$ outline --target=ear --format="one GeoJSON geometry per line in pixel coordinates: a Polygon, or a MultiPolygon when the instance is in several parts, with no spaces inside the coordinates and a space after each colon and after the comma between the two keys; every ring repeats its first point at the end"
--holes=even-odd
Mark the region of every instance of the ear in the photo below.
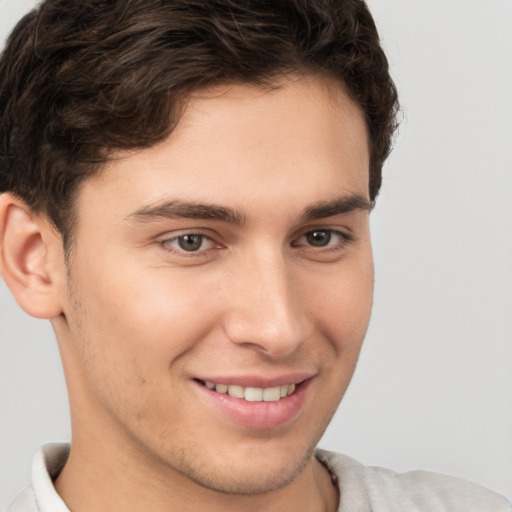
{"type": "Polygon", "coordinates": [[[62,278],[65,274],[65,265],[61,238],[48,220],[43,216],[34,214],[30,208],[19,198],[10,193],[0,194],[0,273],[13,294],[16,300],[23,310],[33,317],[49,319],[60,315],[62,311],[59,291],[62,278]]]}

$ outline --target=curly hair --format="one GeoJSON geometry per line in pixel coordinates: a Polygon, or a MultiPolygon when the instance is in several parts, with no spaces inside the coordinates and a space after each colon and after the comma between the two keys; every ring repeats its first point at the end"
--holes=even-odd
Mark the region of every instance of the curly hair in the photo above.
{"type": "Polygon", "coordinates": [[[337,80],[361,108],[366,120],[370,143],[370,199],[374,201],[380,188],[383,164],[390,151],[398,107],[397,94],[372,16],[363,0],[79,0],[45,0],[18,23],[8,40],[0,61],[0,192],[11,191],[22,199],[36,212],[44,212],[67,240],[75,217],[73,207],[81,182],[101,169],[115,150],[149,147],[166,138],[178,122],[187,99],[196,89],[232,82],[248,83],[264,87],[275,87],[280,78],[293,74],[318,74],[337,80]]]}

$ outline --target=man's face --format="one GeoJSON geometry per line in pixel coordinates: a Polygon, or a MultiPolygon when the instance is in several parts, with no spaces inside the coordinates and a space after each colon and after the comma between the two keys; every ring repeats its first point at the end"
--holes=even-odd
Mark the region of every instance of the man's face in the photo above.
{"type": "Polygon", "coordinates": [[[127,463],[134,458],[148,471],[157,468],[162,478],[185,477],[213,489],[239,493],[257,493],[281,487],[301,473],[351,380],[369,318],[372,298],[373,272],[368,220],[368,140],[362,115],[340,88],[311,79],[289,81],[277,90],[265,91],[240,84],[195,94],[178,126],[167,140],[152,148],[120,155],[102,173],[84,183],[77,202],[79,215],[69,267],[70,281],[62,299],[67,326],[57,329],[69,384],[75,443],[86,443],[91,453],[102,448],[105,457],[118,457],[127,463]]]}

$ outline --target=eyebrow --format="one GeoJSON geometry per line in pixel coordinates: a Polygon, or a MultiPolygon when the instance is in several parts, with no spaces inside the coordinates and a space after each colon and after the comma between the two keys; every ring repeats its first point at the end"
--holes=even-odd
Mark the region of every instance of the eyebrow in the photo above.
{"type": "Polygon", "coordinates": [[[328,201],[317,203],[305,209],[301,218],[303,222],[319,219],[331,217],[338,215],[347,214],[359,210],[368,211],[368,212],[372,210],[372,204],[364,195],[358,194],[353,194],[341,197],[328,201]]]}
{"type": "MultiPolygon", "coordinates": [[[[247,220],[246,215],[239,211],[231,208],[212,204],[180,201],[181,200],[169,200],[164,202],[146,206],[139,209],[127,216],[127,220],[134,220],[138,222],[149,222],[154,220],[183,218],[189,219],[214,220],[236,225],[244,225],[247,220]]],[[[358,194],[354,194],[340,197],[331,200],[314,204],[305,209],[300,217],[303,222],[345,214],[358,210],[370,211],[372,207],[371,203],[365,196],[358,194]]]]}
{"type": "Polygon", "coordinates": [[[216,205],[176,200],[170,200],[160,203],[144,207],[129,215],[126,219],[142,222],[148,222],[154,220],[183,218],[192,219],[215,220],[237,225],[243,225],[246,221],[245,215],[231,208],[216,205]]]}

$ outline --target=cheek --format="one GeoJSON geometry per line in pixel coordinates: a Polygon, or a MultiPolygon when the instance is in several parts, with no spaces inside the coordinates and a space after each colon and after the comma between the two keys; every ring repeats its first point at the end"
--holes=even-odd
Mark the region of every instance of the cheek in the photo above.
{"type": "Polygon", "coordinates": [[[90,320],[84,327],[90,343],[116,366],[118,374],[124,370],[126,379],[129,373],[136,373],[148,380],[157,377],[168,370],[169,365],[196,345],[198,340],[213,328],[217,317],[214,286],[204,280],[194,279],[184,273],[173,272],[167,269],[122,268],[104,265],[103,271],[93,270],[80,285],[80,302],[87,311],[86,317],[90,320]]]}
{"type": "Polygon", "coordinates": [[[323,287],[323,292],[316,295],[317,314],[324,336],[330,340],[336,352],[342,352],[347,356],[349,351],[357,358],[361,346],[367,329],[371,313],[373,294],[374,276],[371,252],[340,269],[323,287]]]}

